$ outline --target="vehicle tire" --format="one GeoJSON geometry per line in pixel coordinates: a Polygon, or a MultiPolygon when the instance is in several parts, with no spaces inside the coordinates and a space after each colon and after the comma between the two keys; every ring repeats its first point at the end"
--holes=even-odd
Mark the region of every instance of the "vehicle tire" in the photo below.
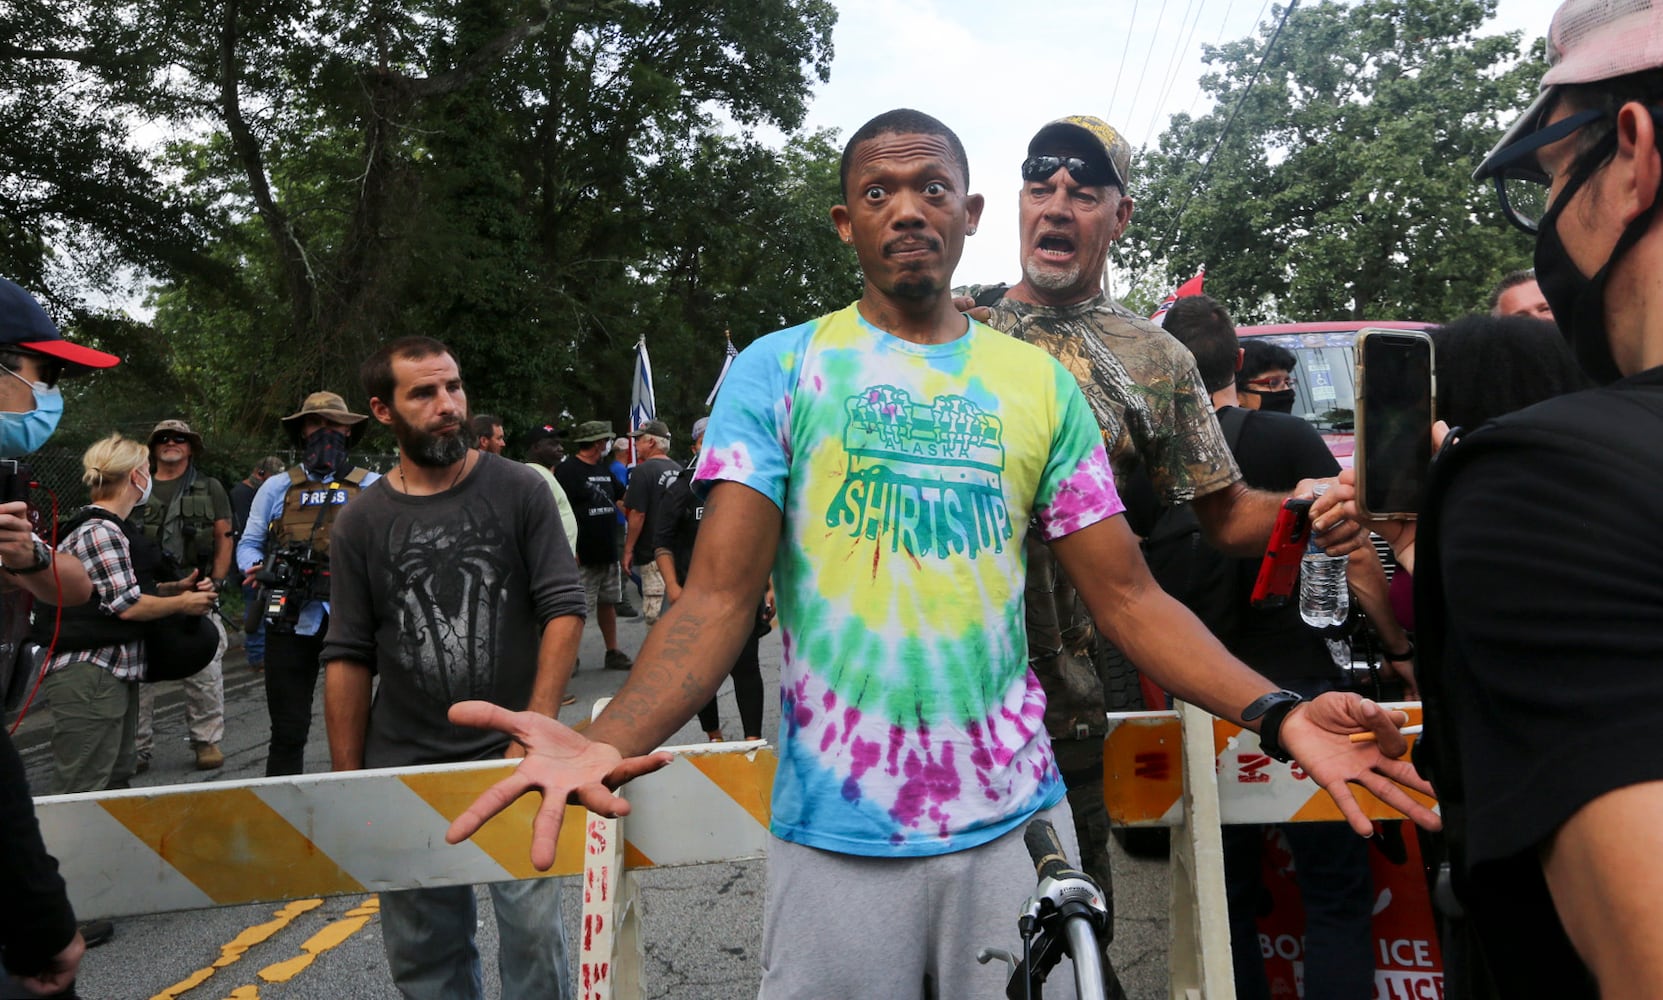
{"type": "MultiPolygon", "coordinates": [[[[1131,712],[1148,710],[1139,672],[1120,650],[1104,639],[1099,642],[1096,654],[1098,672],[1103,684],[1107,710],[1111,712],[1131,712]]],[[[1129,827],[1115,826],[1112,832],[1122,849],[1133,857],[1163,859],[1169,855],[1170,831],[1163,827],[1129,827]]]]}

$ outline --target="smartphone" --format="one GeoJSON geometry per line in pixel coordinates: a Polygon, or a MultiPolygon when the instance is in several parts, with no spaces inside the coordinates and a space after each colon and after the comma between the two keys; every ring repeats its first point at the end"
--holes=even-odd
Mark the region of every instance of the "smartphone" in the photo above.
{"type": "Polygon", "coordinates": [[[28,501],[30,497],[30,482],[32,478],[32,471],[29,466],[16,460],[0,460],[0,502],[28,501]]]}
{"type": "Polygon", "coordinates": [[[1417,331],[1363,329],[1357,338],[1355,468],[1359,506],[1366,516],[1382,519],[1406,520],[1415,518],[1432,460],[1431,428],[1435,418],[1434,358],[1431,336],[1417,331]]]}
{"type": "Polygon", "coordinates": [[[1274,608],[1283,606],[1291,594],[1311,532],[1309,513],[1313,500],[1290,498],[1284,502],[1273,528],[1251,595],[1251,606],[1258,608],[1274,608]]]}

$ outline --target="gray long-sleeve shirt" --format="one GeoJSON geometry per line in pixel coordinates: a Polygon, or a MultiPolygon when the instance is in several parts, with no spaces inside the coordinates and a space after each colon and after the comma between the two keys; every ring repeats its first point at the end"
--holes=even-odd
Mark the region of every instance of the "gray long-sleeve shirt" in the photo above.
{"type": "Polygon", "coordinates": [[[364,766],[385,767],[487,758],[501,753],[508,742],[500,733],[455,727],[445,717],[451,703],[480,698],[514,709],[526,707],[534,684],[542,629],[554,617],[585,614],[584,589],[551,492],[535,473],[521,464],[483,453],[475,470],[454,487],[438,495],[414,497],[395,491],[385,479],[366,490],[337,518],[331,538],[331,619],[321,658],[355,660],[375,667],[379,681],[370,712],[364,766]]]}

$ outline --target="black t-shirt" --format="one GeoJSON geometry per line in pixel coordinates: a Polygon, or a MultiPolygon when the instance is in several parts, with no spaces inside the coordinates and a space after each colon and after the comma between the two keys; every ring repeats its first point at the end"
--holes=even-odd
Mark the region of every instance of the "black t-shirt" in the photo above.
{"type": "Polygon", "coordinates": [[[574,455],[567,458],[554,470],[557,480],[566,492],[578,525],[576,552],[578,563],[584,566],[603,566],[620,561],[616,531],[618,512],[614,502],[622,498],[624,488],[613,476],[608,465],[586,463],[574,455]]]}
{"type": "Polygon", "coordinates": [[[0,726],[0,898],[6,901],[0,908],[0,960],[7,971],[22,975],[33,975],[43,971],[50,959],[70,943],[76,931],[75,920],[55,859],[47,852],[37,822],[23,764],[8,734],[0,726]]]}
{"type": "Polygon", "coordinates": [[[1445,705],[1458,735],[1470,818],[1469,855],[1473,864],[1532,850],[1583,805],[1604,793],[1637,782],[1663,779],[1663,756],[1655,743],[1663,725],[1663,466],[1656,443],[1663,440],[1663,369],[1654,369],[1608,387],[1556,398],[1507,417],[1469,435],[1451,451],[1448,485],[1440,504],[1438,560],[1444,597],[1445,705]]]}
{"type": "MultiPolygon", "coordinates": [[[[1236,589],[1243,606],[1229,645],[1231,652],[1274,682],[1299,689],[1301,680],[1331,680],[1338,676],[1337,668],[1322,638],[1300,618],[1296,600],[1274,609],[1253,609],[1248,602],[1262,559],[1235,559],[1236,589]]],[[[1259,409],[1248,416],[1236,446],[1235,457],[1245,483],[1250,487],[1280,493],[1291,491],[1301,480],[1337,476],[1340,467],[1316,430],[1299,417],[1259,409]]]]}
{"type": "Polygon", "coordinates": [[[685,585],[693,551],[704,510],[703,503],[692,489],[693,471],[690,467],[681,471],[669,482],[655,514],[653,543],[655,549],[666,549],[670,551],[677,575],[678,584],[685,585]]]}
{"type": "Polygon", "coordinates": [[[651,563],[654,556],[654,526],[658,505],[668,484],[676,478],[681,469],[679,464],[663,455],[638,463],[631,471],[624,497],[625,508],[644,513],[643,528],[638,534],[633,554],[634,564],[651,563]]]}
{"type": "Polygon", "coordinates": [[[1455,775],[1432,775],[1441,790],[1464,801],[1446,808],[1452,836],[1465,844],[1467,906],[1504,995],[1593,996],[1592,981],[1567,941],[1543,882],[1539,849],[1562,824],[1589,802],[1619,788],[1663,779],[1655,733],[1663,729],[1663,467],[1655,446],[1663,437],[1663,371],[1660,367],[1606,387],[1549,400],[1467,434],[1438,464],[1420,539],[1416,600],[1430,746],[1447,741],[1459,762],[1455,775]]]}
{"type": "Polygon", "coordinates": [[[247,521],[258,486],[251,486],[245,481],[238,481],[229,492],[233,533],[234,537],[240,537],[247,521]]]}
{"type": "Polygon", "coordinates": [[[450,704],[480,698],[517,710],[526,707],[535,681],[542,629],[553,617],[585,615],[584,590],[569,548],[562,541],[559,510],[545,481],[523,464],[483,453],[473,472],[442,494],[412,497],[394,490],[385,478],[374,483],[342,510],[331,532],[331,614],[321,659],[343,658],[376,666],[379,679],[369,717],[364,760],[366,767],[389,767],[500,756],[507,740],[500,732],[450,725],[446,716],[450,704]]]}

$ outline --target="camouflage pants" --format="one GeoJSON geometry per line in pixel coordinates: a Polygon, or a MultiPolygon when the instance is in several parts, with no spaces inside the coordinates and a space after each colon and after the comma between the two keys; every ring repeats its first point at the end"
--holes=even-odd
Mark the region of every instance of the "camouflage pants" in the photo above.
{"type": "Polygon", "coordinates": [[[1109,843],[1111,829],[1103,794],[1107,701],[1101,667],[1108,658],[1100,654],[1107,643],[1100,638],[1077,598],[1076,593],[1045,545],[1031,535],[1026,543],[1029,566],[1025,594],[1030,663],[1047,695],[1046,725],[1050,734],[1057,765],[1067,787],[1080,852],[1079,867],[1100,886],[1108,913],[1108,928],[1102,939],[1107,996],[1112,1000],[1126,997],[1109,959],[1108,947],[1114,936],[1114,895],[1109,843]]]}

